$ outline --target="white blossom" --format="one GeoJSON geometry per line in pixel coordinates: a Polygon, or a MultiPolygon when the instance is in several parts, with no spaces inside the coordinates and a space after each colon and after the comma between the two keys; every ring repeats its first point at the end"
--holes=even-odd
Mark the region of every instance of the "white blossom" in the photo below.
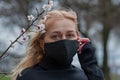
{"type": "Polygon", "coordinates": [[[40,24],[40,30],[44,30],[45,29],[45,25],[44,24],[40,24]]]}
{"type": "Polygon", "coordinates": [[[47,4],[44,4],[42,8],[45,10],[47,10],[48,6],[47,4]]]}
{"type": "Polygon", "coordinates": [[[52,6],[50,5],[48,5],[48,10],[49,12],[52,8],[52,6]]]}
{"type": "Polygon", "coordinates": [[[21,31],[22,33],[26,31],[25,28],[22,28],[21,31]]]}
{"type": "Polygon", "coordinates": [[[33,15],[29,15],[27,16],[28,20],[32,21],[33,19],[34,21],[34,16],[33,15]]]}
{"type": "Polygon", "coordinates": [[[52,8],[52,6],[47,4],[44,4],[42,8],[46,11],[46,10],[50,11],[52,8]]]}
{"type": "Polygon", "coordinates": [[[51,0],[50,0],[48,4],[44,4],[42,8],[45,10],[51,11],[49,10],[51,10],[53,5],[53,1],[51,0]]]}
{"type": "Polygon", "coordinates": [[[49,5],[53,6],[53,0],[50,0],[49,3],[49,5]]]}
{"type": "Polygon", "coordinates": [[[11,45],[11,48],[14,48],[15,46],[16,45],[11,45]]]}
{"type": "Polygon", "coordinates": [[[45,33],[47,31],[44,30],[40,32],[42,33],[41,34],[45,33]]]}
{"type": "Polygon", "coordinates": [[[42,32],[40,33],[45,33],[46,32],[45,29],[45,25],[43,24],[39,24],[41,25],[37,25],[38,31],[42,32]]]}
{"type": "Polygon", "coordinates": [[[48,19],[47,18],[45,15],[43,18],[44,22],[48,19]]]}

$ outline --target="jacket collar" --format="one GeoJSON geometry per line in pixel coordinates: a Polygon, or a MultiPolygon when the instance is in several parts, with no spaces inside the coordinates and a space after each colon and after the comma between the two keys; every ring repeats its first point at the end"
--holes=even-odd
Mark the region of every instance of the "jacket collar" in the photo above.
{"type": "Polygon", "coordinates": [[[39,66],[45,70],[55,70],[68,69],[72,67],[72,65],[61,65],[57,64],[54,60],[45,55],[43,55],[43,57],[39,64],[39,66]]]}

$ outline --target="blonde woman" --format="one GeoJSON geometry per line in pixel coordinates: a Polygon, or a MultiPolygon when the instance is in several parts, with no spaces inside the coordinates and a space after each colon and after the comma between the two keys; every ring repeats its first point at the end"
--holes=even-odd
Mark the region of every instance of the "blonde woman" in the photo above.
{"type": "Polygon", "coordinates": [[[47,13],[46,18],[46,20],[42,21],[41,22],[45,25],[45,29],[44,33],[40,31],[40,32],[34,34],[32,38],[30,40],[27,47],[26,56],[20,63],[14,71],[13,78],[15,80],[103,80],[103,74],[101,70],[97,67],[97,64],[96,59],[94,53],[94,48],[90,42],[89,39],[84,39],[79,37],[79,34],[77,26],[77,16],[75,12],[73,11],[58,10],[54,10],[52,11],[47,13]],[[72,61],[74,56],[77,52],[78,54],[79,61],[81,64],[82,70],[76,67],[71,64],[72,61]],[[79,53],[78,51],[79,49],[79,53]]]}

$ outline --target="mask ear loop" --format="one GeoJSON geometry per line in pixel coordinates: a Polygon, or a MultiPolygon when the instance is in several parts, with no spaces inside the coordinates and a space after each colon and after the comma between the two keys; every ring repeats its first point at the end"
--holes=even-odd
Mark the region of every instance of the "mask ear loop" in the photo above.
{"type": "Polygon", "coordinates": [[[89,38],[82,38],[78,37],[77,39],[78,43],[78,50],[77,50],[79,55],[80,53],[81,55],[81,50],[84,45],[88,42],[90,42],[89,38]]]}

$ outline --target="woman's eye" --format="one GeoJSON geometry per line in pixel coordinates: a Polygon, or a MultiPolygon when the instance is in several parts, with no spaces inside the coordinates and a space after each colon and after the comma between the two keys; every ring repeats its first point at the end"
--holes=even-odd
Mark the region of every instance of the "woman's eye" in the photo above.
{"type": "Polygon", "coordinates": [[[59,39],[61,37],[58,35],[53,35],[51,38],[55,40],[59,39]]]}
{"type": "Polygon", "coordinates": [[[68,34],[67,37],[70,38],[74,38],[76,36],[73,34],[68,34]]]}

